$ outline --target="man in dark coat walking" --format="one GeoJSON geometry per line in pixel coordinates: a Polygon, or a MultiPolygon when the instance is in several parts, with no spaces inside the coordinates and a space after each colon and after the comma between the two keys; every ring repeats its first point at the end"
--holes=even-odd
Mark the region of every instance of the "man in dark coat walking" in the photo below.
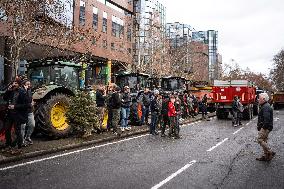
{"type": "Polygon", "coordinates": [[[269,148],[267,144],[268,138],[269,133],[272,131],[273,127],[273,111],[269,103],[268,104],[269,98],[269,97],[267,93],[261,93],[259,96],[259,103],[261,107],[260,111],[258,115],[258,121],[257,125],[258,135],[258,140],[257,140],[261,147],[263,148],[264,154],[262,157],[258,158],[256,158],[256,160],[263,161],[269,161],[275,156],[275,152],[274,152],[269,148]]]}

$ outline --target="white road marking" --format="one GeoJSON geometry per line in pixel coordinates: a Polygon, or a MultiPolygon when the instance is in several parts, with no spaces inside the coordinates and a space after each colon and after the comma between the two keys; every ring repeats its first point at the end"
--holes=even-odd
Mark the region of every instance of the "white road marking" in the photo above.
{"type": "Polygon", "coordinates": [[[198,161],[195,160],[191,161],[191,162],[187,164],[176,172],[171,175],[164,180],[162,181],[158,184],[152,187],[151,189],[157,189],[159,188],[171,180],[179,174],[181,173],[197,162],[198,161]]]}
{"type": "Polygon", "coordinates": [[[236,131],[232,134],[234,135],[238,133],[238,132],[244,128],[245,127],[242,127],[240,128],[236,131]]]}
{"type": "Polygon", "coordinates": [[[142,135],[134,137],[121,140],[120,141],[112,142],[91,147],[78,150],[69,152],[56,155],[48,157],[27,162],[14,165],[1,168],[0,167],[0,171],[2,171],[19,167],[40,162],[57,158],[62,157],[69,155],[91,150],[102,147],[120,143],[131,140],[144,137],[149,135],[151,134],[145,134],[143,135],[142,135]]]}
{"type": "Polygon", "coordinates": [[[214,146],[207,150],[207,152],[210,152],[211,151],[223,143],[229,139],[227,138],[225,138],[225,139],[214,146]]]}

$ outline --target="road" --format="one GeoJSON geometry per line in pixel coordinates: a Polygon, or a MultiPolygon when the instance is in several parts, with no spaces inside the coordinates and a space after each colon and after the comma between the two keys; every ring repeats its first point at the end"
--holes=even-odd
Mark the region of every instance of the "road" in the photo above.
{"type": "Polygon", "coordinates": [[[54,188],[66,189],[74,188],[79,189],[84,188],[115,189],[166,188],[257,188],[284,189],[284,129],[282,125],[284,121],[284,110],[274,111],[274,130],[270,134],[269,144],[277,154],[271,162],[259,162],[254,159],[262,154],[261,148],[256,142],[256,117],[250,121],[244,121],[242,127],[231,127],[231,120],[218,120],[214,118],[209,121],[201,121],[186,125],[181,128],[182,139],[176,140],[148,134],[120,140],[113,142],[52,155],[1,166],[0,171],[0,189],[19,188],[23,189],[54,188]]]}

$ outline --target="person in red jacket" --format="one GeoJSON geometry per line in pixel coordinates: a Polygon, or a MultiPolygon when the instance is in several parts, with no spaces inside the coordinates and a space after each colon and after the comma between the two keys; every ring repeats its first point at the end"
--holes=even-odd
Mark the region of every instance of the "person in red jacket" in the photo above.
{"type": "Polygon", "coordinates": [[[176,139],[180,138],[178,133],[177,122],[177,114],[175,106],[175,96],[172,95],[170,98],[170,101],[168,105],[168,115],[170,123],[169,136],[169,137],[173,136],[176,139]]]}

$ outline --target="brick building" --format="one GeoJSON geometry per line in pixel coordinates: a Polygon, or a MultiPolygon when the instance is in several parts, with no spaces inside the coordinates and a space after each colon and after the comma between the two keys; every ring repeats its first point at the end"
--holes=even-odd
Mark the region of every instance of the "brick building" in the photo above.
{"type": "Polygon", "coordinates": [[[49,4],[39,5],[38,9],[28,5],[18,6],[18,9],[27,9],[22,17],[26,23],[21,22],[15,27],[10,27],[13,23],[14,18],[20,16],[15,14],[11,14],[11,7],[0,3],[0,58],[0,76],[6,75],[12,72],[11,68],[6,66],[3,70],[4,59],[7,55],[17,40],[12,34],[21,23],[23,28],[18,27],[16,32],[22,31],[20,37],[25,37],[21,42],[22,46],[17,61],[26,60],[30,62],[37,60],[43,61],[47,59],[81,61],[80,57],[85,56],[84,61],[92,66],[88,73],[91,81],[95,84],[97,80],[105,80],[106,68],[111,62],[112,72],[116,72],[121,69],[125,69],[128,64],[132,63],[133,23],[133,4],[132,0],[63,0],[55,1],[58,5],[49,4]],[[57,7],[61,7],[60,11],[56,12],[57,7]],[[29,35],[23,36],[23,33],[28,33],[29,35]],[[33,14],[29,13],[34,10],[33,14]]]}

